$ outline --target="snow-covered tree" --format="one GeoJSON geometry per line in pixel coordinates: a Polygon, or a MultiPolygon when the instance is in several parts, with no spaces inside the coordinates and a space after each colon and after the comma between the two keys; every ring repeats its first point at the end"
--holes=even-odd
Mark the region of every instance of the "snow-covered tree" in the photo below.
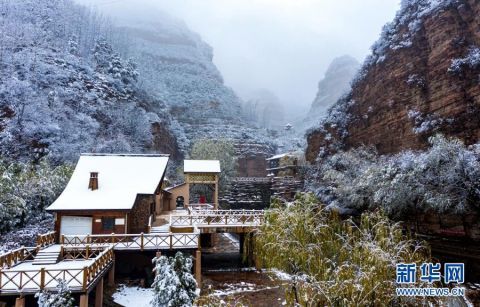
{"type": "Polygon", "coordinates": [[[191,272],[192,266],[192,261],[191,257],[185,257],[181,252],[177,252],[175,257],[171,257],[161,256],[152,260],[155,266],[155,279],[152,285],[154,292],[154,297],[151,303],[156,307],[181,307],[192,306],[197,297],[196,290],[197,284],[191,272]]]}
{"type": "Polygon", "coordinates": [[[39,307],[74,307],[74,301],[72,297],[67,283],[63,280],[59,279],[58,282],[56,291],[52,292],[45,290],[40,292],[35,295],[39,307]]]}
{"type": "Polygon", "coordinates": [[[53,202],[63,190],[70,177],[72,171],[72,167],[67,165],[63,166],[53,166],[46,161],[42,160],[39,164],[11,163],[4,161],[0,161],[0,233],[22,226],[31,218],[42,213],[44,208],[53,202]]]}
{"type": "Polygon", "coordinates": [[[6,35],[0,35],[0,153],[4,159],[31,161],[46,156],[55,163],[75,161],[80,152],[118,151],[127,152],[146,152],[153,146],[152,124],[160,124],[166,127],[165,132],[169,132],[170,118],[162,102],[148,93],[137,83],[138,75],[135,63],[121,56],[117,48],[112,47],[112,40],[118,37],[110,23],[96,13],[69,0],[51,1],[47,0],[29,1],[4,0],[0,6],[0,32],[6,35]]]}

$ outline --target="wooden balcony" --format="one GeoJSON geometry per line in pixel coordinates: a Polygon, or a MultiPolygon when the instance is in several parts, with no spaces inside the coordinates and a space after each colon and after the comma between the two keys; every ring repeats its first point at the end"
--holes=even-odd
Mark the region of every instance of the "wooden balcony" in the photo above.
{"type": "Polygon", "coordinates": [[[33,266],[31,261],[23,261],[12,267],[8,268],[4,268],[0,270],[0,295],[25,294],[35,293],[44,289],[51,290],[55,290],[59,279],[65,280],[72,292],[88,292],[105,273],[112,267],[114,260],[114,256],[113,247],[108,246],[100,249],[96,249],[92,254],[87,250],[80,251],[67,248],[62,248],[62,257],[64,260],[56,264],[39,267],[33,266]]]}

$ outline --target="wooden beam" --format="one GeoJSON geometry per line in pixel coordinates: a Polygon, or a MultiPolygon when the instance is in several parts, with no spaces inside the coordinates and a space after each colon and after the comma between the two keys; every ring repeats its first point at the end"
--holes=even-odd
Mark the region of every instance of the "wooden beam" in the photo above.
{"type": "Polygon", "coordinates": [[[21,296],[21,297],[16,298],[15,303],[15,307],[25,307],[25,297],[21,296]]]}
{"type": "Polygon", "coordinates": [[[195,278],[197,283],[197,287],[201,288],[201,251],[199,250],[196,251],[195,260],[195,278]]]}
{"type": "Polygon", "coordinates": [[[80,302],[79,307],[88,307],[88,292],[86,293],[82,293],[80,296],[80,302]]]}
{"type": "MultiPolygon", "coordinates": [[[[190,203],[190,184],[187,180],[187,184],[186,193],[184,201],[184,207],[187,208],[188,208],[188,207],[190,203]]],[[[187,177],[188,179],[188,174],[187,177]]]]}
{"type": "Polygon", "coordinates": [[[103,305],[103,276],[99,281],[96,286],[95,297],[95,307],[102,307],[103,305]]]}
{"type": "Polygon", "coordinates": [[[214,205],[214,209],[217,210],[218,210],[219,205],[218,194],[218,176],[216,173],[215,178],[215,184],[214,205]]]}
{"type": "Polygon", "coordinates": [[[113,264],[109,272],[108,273],[108,285],[110,286],[114,286],[115,284],[115,262],[113,262],[113,264]]]}

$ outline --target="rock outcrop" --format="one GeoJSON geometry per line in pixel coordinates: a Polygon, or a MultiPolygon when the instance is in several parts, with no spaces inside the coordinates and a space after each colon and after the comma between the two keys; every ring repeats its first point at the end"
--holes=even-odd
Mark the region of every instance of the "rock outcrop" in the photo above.
{"type": "Polygon", "coordinates": [[[309,114],[309,117],[314,116],[320,116],[326,113],[326,112],[342,95],[347,93],[351,88],[351,81],[360,67],[360,63],[354,58],[348,55],[344,55],[333,60],[327,70],[323,79],[318,83],[318,91],[315,99],[312,103],[309,114]]]}
{"type": "Polygon", "coordinates": [[[480,2],[476,0],[403,0],[401,8],[393,22],[385,26],[381,38],[372,48],[372,54],[368,57],[353,83],[351,92],[332,107],[319,127],[310,131],[307,136],[306,158],[313,163],[318,156],[336,151],[366,145],[374,145],[380,154],[394,153],[407,149],[425,149],[429,136],[439,133],[460,138],[467,144],[477,143],[480,138],[480,121],[478,117],[480,113],[480,2]]]}

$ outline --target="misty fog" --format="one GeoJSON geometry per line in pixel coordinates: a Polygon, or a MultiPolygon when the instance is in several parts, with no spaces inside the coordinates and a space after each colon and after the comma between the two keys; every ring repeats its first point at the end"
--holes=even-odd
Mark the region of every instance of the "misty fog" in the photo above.
{"type": "Polygon", "coordinates": [[[214,56],[213,60],[224,78],[226,85],[231,87],[244,100],[249,100],[260,92],[270,92],[284,107],[285,120],[294,121],[305,116],[317,93],[318,85],[332,60],[343,55],[351,55],[361,63],[369,51],[370,47],[378,37],[383,25],[393,18],[399,6],[399,0],[249,0],[178,0],[174,1],[160,0],[77,0],[77,2],[88,5],[115,19],[127,19],[133,15],[141,15],[148,11],[152,18],[168,18],[163,12],[184,21],[189,28],[199,34],[213,49],[214,56]]]}

